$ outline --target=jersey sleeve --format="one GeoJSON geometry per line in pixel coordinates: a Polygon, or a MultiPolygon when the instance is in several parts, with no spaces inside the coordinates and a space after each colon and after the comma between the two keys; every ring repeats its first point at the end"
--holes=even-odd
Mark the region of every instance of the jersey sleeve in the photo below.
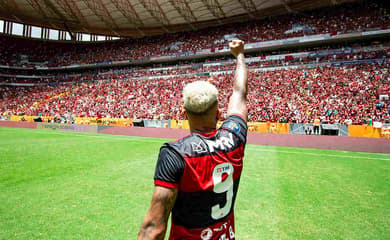
{"type": "Polygon", "coordinates": [[[156,167],[155,171],[154,180],[155,185],[172,188],[177,188],[181,177],[183,173],[185,165],[184,161],[180,155],[170,148],[166,146],[161,147],[156,167]]]}
{"type": "Polygon", "coordinates": [[[241,141],[245,144],[246,144],[247,132],[247,124],[246,122],[241,116],[237,115],[229,115],[223,123],[221,127],[221,129],[225,129],[231,132],[236,135],[239,139],[241,141]]]}

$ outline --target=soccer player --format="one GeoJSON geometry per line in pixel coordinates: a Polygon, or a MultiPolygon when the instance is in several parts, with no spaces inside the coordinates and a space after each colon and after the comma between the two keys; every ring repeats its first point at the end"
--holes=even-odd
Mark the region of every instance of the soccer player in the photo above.
{"type": "Polygon", "coordinates": [[[183,91],[184,106],[190,127],[191,135],[170,143],[166,143],[161,147],[155,172],[154,181],[155,186],[150,207],[143,221],[138,234],[138,240],[155,239],[163,240],[166,233],[168,217],[172,211],[172,219],[169,240],[189,239],[206,240],[235,240],[234,219],[234,205],[241,175],[247,131],[247,108],[246,104],[247,88],[247,72],[244,55],[244,41],[236,40],[229,44],[232,53],[237,59],[236,71],[234,76],[233,91],[229,101],[227,117],[220,129],[215,129],[219,114],[218,105],[218,91],[215,86],[206,81],[198,81],[186,85],[183,91]]]}

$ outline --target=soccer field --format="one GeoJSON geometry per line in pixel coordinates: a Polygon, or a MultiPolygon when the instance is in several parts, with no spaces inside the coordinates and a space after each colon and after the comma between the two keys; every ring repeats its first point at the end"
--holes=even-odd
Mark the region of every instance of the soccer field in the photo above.
{"type": "MultiPolygon", "coordinates": [[[[165,139],[74,133],[0,127],[0,239],[135,239],[141,222],[149,205],[153,188],[153,174],[159,148],[165,139]]],[[[247,145],[243,172],[235,208],[236,222],[236,235],[238,240],[277,239],[390,239],[390,154],[381,154],[305,149],[247,145]]]]}

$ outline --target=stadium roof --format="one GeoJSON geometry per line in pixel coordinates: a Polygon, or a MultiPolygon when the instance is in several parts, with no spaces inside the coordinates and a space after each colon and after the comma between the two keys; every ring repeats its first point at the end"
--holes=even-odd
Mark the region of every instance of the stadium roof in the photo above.
{"type": "Polygon", "coordinates": [[[7,20],[45,27],[59,29],[74,32],[82,32],[127,37],[133,37],[188,30],[193,30],[237,21],[254,19],[274,15],[303,11],[309,9],[335,5],[346,2],[352,2],[356,0],[0,0],[0,18],[7,20]]]}

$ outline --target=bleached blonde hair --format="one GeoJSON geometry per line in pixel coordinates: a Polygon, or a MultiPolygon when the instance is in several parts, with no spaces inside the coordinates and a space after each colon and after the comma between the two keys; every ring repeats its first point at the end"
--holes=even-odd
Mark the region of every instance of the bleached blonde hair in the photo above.
{"type": "Polygon", "coordinates": [[[218,102],[218,91],[216,87],[212,84],[206,81],[196,81],[186,85],[183,90],[183,94],[184,106],[186,111],[192,113],[199,114],[207,112],[212,106],[218,102]]]}

